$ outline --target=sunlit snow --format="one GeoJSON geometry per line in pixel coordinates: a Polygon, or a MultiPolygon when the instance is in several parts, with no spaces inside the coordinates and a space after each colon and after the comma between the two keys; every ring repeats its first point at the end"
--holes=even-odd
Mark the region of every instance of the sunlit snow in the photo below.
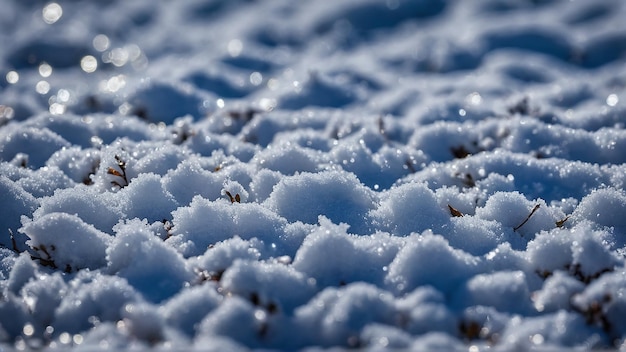
{"type": "Polygon", "coordinates": [[[426,350],[620,349],[626,344],[626,2],[613,0],[336,0],[36,1],[4,0],[0,10],[0,349],[62,349],[287,350],[340,348],[426,350]]]}

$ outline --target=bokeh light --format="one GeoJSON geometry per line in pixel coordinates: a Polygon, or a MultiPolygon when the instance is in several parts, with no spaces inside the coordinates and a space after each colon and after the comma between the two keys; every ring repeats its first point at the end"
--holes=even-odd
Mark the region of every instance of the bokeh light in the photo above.
{"type": "Polygon", "coordinates": [[[105,35],[104,34],[100,34],[95,36],[92,42],[93,47],[97,50],[97,51],[102,52],[106,51],[109,47],[110,46],[110,42],[109,38],[105,35]]]}
{"type": "Polygon", "coordinates": [[[48,24],[52,24],[56,22],[62,17],[63,11],[61,6],[57,3],[52,2],[54,3],[50,3],[43,8],[42,15],[44,22],[48,24]]]}
{"type": "Polygon", "coordinates": [[[13,84],[17,83],[19,80],[19,74],[15,71],[9,71],[6,75],[6,79],[8,83],[13,84]]]}
{"type": "Polygon", "coordinates": [[[238,39],[234,39],[229,41],[227,49],[230,56],[233,57],[238,57],[241,53],[243,49],[243,43],[238,39]]]}
{"type": "Polygon", "coordinates": [[[82,58],[80,64],[81,68],[84,72],[91,73],[95,72],[97,69],[98,64],[97,60],[94,56],[90,55],[87,55],[82,58]]]}
{"type": "Polygon", "coordinates": [[[54,115],[60,115],[66,112],[66,107],[64,104],[56,103],[52,103],[49,108],[49,112],[54,115]]]}
{"type": "Polygon", "coordinates": [[[35,87],[36,92],[43,95],[48,93],[50,89],[50,85],[47,81],[43,80],[38,82],[37,83],[35,87]]]}
{"type": "Polygon", "coordinates": [[[114,66],[119,67],[124,66],[127,62],[129,58],[129,56],[128,51],[123,48],[114,48],[109,54],[108,59],[114,66]]]}
{"type": "Polygon", "coordinates": [[[482,96],[477,92],[472,92],[466,97],[466,101],[468,104],[476,106],[481,104],[483,99],[482,100],[482,96]]]}
{"type": "Polygon", "coordinates": [[[9,120],[13,118],[14,116],[14,111],[12,107],[4,105],[0,105],[0,122],[1,124],[2,120],[9,120]]]}
{"type": "Polygon", "coordinates": [[[67,89],[59,89],[59,91],[57,93],[56,98],[57,102],[63,103],[67,103],[70,99],[71,94],[70,93],[67,89]]]}
{"type": "Polygon", "coordinates": [[[112,77],[111,77],[107,80],[102,81],[100,84],[100,90],[103,91],[112,93],[116,92],[121,89],[126,85],[126,77],[123,75],[117,75],[112,77]]]}
{"type": "Polygon", "coordinates": [[[52,73],[53,70],[51,66],[45,62],[44,62],[40,64],[38,69],[39,73],[42,77],[49,77],[52,73]]]}
{"type": "Polygon", "coordinates": [[[261,73],[259,72],[254,72],[250,75],[249,79],[250,83],[255,86],[257,86],[261,84],[263,80],[263,77],[261,73]]]}

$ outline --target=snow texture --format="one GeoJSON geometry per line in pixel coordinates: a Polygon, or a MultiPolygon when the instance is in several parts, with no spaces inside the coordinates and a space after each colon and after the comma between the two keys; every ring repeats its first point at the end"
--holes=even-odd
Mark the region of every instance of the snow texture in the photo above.
{"type": "Polygon", "coordinates": [[[137,1],[4,1],[0,8],[0,350],[38,350],[165,349],[210,351],[261,350],[514,350],[625,349],[626,343],[626,2],[614,0],[429,0],[245,1],[241,0],[137,1]]]}

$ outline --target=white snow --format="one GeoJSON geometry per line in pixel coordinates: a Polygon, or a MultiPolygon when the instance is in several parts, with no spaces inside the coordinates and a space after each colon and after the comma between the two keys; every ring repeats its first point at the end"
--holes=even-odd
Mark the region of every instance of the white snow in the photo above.
{"type": "Polygon", "coordinates": [[[516,0],[350,0],[301,2],[285,0],[93,1],[8,1],[0,3],[0,314],[0,350],[66,349],[283,350],[498,350],[623,349],[626,345],[626,70],[626,3],[620,1],[516,0]]]}

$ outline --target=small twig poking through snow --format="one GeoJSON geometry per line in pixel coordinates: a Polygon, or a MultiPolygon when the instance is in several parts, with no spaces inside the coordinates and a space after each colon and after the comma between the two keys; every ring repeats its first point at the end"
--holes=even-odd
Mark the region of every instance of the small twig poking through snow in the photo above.
{"type": "Polygon", "coordinates": [[[17,247],[17,244],[12,230],[10,228],[8,229],[11,241],[12,249],[14,252],[19,253],[20,253],[17,247]]]}
{"type": "Polygon", "coordinates": [[[378,120],[377,118],[377,123],[378,131],[380,134],[385,140],[387,143],[389,140],[389,139],[387,135],[386,130],[385,124],[382,116],[379,116],[378,120]]]}
{"type": "MultiPolygon", "coordinates": [[[[48,251],[45,245],[41,244],[39,247],[35,246],[31,247],[35,252],[43,252],[46,256],[46,258],[36,255],[29,253],[32,260],[37,260],[41,265],[56,269],[57,267],[52,257],[48,251]]],[[[13,231],[10,229],[8,229],[11,240],[12,250],[16,253],[21,253],[17,247],[17,243],[15,239],[13,231]]],[[[54,250],[56,249],[53,245],[50,249],[54,250]]]]}
{"type": "Polygon", "coordinates": [[[474,321],[461,321],[458,327],[461,334],[466,341],[476,340],[476,339],[480,338],[480,334],[482,329],[482,325],[474,321]]]}
{"type": "Polygon", "coordinates": [[[91,176],[95,174],[98,169],[100,165],[100,160],[98,159],[93,162],[92,167],[87,175],[84,176],[86,177],[83,177],[82,183],[86,185],[91,185],[94,183],[91,177],[91,176]]]}
{"type": "Polygon", "coordinates": [[[122,172],[118,171],[111,167],[108,168],[107,173],[121,178],[123,179],[124,183],[123,185],[116,181],[111,181],[111,184],[120,187],[118,188],[123,188],[129,184],[126,173],[126,162],[123,160],[117,155],[115,155],[115,158],[119,167],[121,171],[122,172]]]}
{"type": "Polygon", "coordinates": [[[460,147],[452,147],[451,146],[450,151],[455,158],[460,159],[464,158],[472,154],[462,145],[458,146],[460,147]]]}
{"type": "Polygon", "coordinates": [[[516,231],[528,222],[528,221],[536,211],[540,208],[540,204],[537,204],[531,211],[530,213],[523,222],[514,228],[514,231],[516,231]]]}
{"type": "Polygon", "coordinates": [[[454,176],[458,179],[460,179],[464,186],[470,188],[475,187],[476,185],[475,181],[472,175],[469,173],[461,174],[463,173],[455,173],[454,176]]]}
{"type": "Polygon", "coordinates": [[[587,285],[593,281],[597,279],[606,273],[612,272],[615,270],[612,268],[604,268],[592,274],[585,274],[585,272],[581,266],[579,262],[575,264],[566,264],[565,268],[573,277],[577,279],[581,282],[587,285]]]}
{"type": "Polygon", "coordinates": [[[242,121],[246,123],[252,120],[255,116],[256,115],[263,112],[264,111],[252,108],[249,108],[242,111],[229,111],[226,115],[232,119],[242,121]]]}
{"type": "Polygon", "coordinates": [[[476,321],[472,320],[467,320],[463,319],[458,325],[458,329],[461,335],[465,341],[483,340],[492,345],[497,344],[498,334],[492,332],[482,324],[476,321]]]}
{"type": "MultiPolygon", "coordinates": [[[[57,266],[49,252],[44,244],[42,244],[39,247],[35,246],[31,247],[34,251],[38,252],[42,252],[46,255],[46,259],[41,256],[31,255],[31,259],[34,260],[38,260],[41,265],[49,267],[57,270],[57,266]]],[[[52,251],[56,248],[52,247],[52,251]]]]}
{"type": "Polygon", "coordinates": [[[460,211],[453,207],[449,204],[448,203],[448,207],[450,212],[453,217],[462,217],[464,214],[460,211]]]}
{"type": "Polygon", "coordinates": [[[47,257],[47,259],[51,259],[51,255],[50,254],[47,250],[46,246],[42,244],[39,247],[39,248],[47,257]]]}
{"type": "Polygon", "coordinates": [[[29,155],[25,153],[17,153],[11,161],[10,163],[14,165],[22,168],[26,168],[28,167],[29,155]]]}
{"type": "MultiPolygon", "coordinates": [[[[601,301],[595,300],[591,302],[588,306],[580,306],[570,301],[570,305],[574,311],[582,315],[585,319],[588,325],[592,325],[599,326],[607,335],[611,336],[615,335],[612,324],[607,315],[608,309],[612,302],[612,297],[608,292],[603,296],[601,301]]],[[[619,341],[619,339],[611,339],[615,341],[619,341]]]]}
{"type": "Polygon", "coordinates": [[[559,228],[563,227],[564,223],[569,219],[569,215],[564,218],[560,220],[555,223],[558,228],[559,228]]]}
{"type": "Polygon", "coordinates": [[[507,110],[510,115],[517,115],[515,114],[524,115],[528,115],[532,113],[538,112],[538,111],[531,109],[529,99],[528,97],[524,97],[524,98],[508,107],[507,110]]]}
{"type": "Polygon", "coordinates": [[[467,173],[465,176],[464,182],[466,186],[471,188],[476,186],[474,179],[471,174],[467,173]]]}
{"type": "Polygon", "coordinates": [[[228,196],[231,203],[236,203],[234,202],[240,203],[241,201],[240,195],[238,193],[233,197],[231,193],[229,191],[225,191],[225,194],[228,196]]]}
{"type": "Polygon", "coordinates": [[[226,167],[230,165],[230,163],[228,161],[224,160],[223,161],[219,161],[221,162],[212,170],[215,172],[221,171],[222,170],[226,167]]]}

